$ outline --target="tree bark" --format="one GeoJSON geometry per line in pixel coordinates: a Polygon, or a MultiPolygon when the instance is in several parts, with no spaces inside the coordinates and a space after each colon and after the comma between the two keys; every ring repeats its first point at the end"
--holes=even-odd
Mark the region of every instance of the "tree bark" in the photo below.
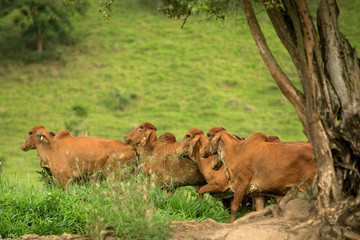
{"type": "Polygon", "coordinates": [[[330,207],[336,203],[350,196],[359,197],[360,189],[360,108],[359,104],[360,100],[360,72],[359,61],[355,51],[338,29],[337,20],[339,11],[335,0],[321,0],[317,13],[318,28],[315,27],[306,0],[272,0],[272,6],[268,6],[269,1],[263,1],[267,13],[280,39],[291,56],[303,88],[303,93],[294,87],[274,59],[259,26],[251,4],[250,0],[242,0],[241,5],[244,11],[252,34],[265,64],[282,92],[294,106],[304,128],[304,132],[311,142],[318,169],[313,188],[318,197],[317,202],[318,216],[323,218],[330,207]]]}
{"type": "Polygon", "coordinates": [[[318,28],[324,61],[324,72],[329,80],[327,85],[332,87],[333,91],[330,91],[333,115],[334,117],[333,121],[329,121],[328,131],[331,138],[334,165],[337,169],[336,174],[341,190],[345,196],[355,196],[359,195],[360,187],[360,176],[359,172],[360,164],[360,119],[359,90],[359,62],[355,51],[345,37],[341,34],[337,24],[339,11],[338,7],[335,0],[321,0],[317,13],[318,28]]]}

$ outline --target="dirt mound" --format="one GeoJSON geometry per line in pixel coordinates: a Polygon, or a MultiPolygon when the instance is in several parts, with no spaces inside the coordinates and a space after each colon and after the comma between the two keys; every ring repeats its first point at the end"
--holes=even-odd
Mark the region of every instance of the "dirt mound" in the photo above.
{"type": "Polygon", "coordinates": [[[278,205],[273,205],[259,212],[252,212],[239,219],[232,224],[224,223],[219,223],[213,220],[207,220],[200,223],[193,222],[175,222],[175,226],[173,228],[173,239],[215,239],[240,240],[244,239],[261,240],[270,240],[287,239],[291,240],[304,239],[319,239],[319,235],[310,228],[305,231],[301,229],[296,229],[299,224],[299,219],[305,219],[309,217],[312,206],[308,201],[300,199],[294,201],[294,203],[288,204],[286,214],[280,217],[280,209],[278,205]]]}
{"type": "MultiPolygon", "coordinates": [[[[274,204],[258,212],[252,212],[237,220],[233,224],[219,223],[213,220],[208,220],[198,223],[193,221],[189,222],[175,222],[172,235],[173,239],[178,240],[182,239],[193,240],[209,240],[213,239],[230,240],[243,240],[247,239],[258,240],[277,240],[281,239],[296,240],[341,239],[360,240],[360,211],[357,212],[358,204],[349,211],[344,218],[346,221],[342,220],[342,214],[338,218],[337,224],[330,224],[328,220],[315,218],[316,209],[313,202],[299,198],[293,199],[286,199],[285,197],[279,205],[274,204]],[[343,226],[340,221],[349,222],[343,226]]],[[[332,213],[331,208],[329,210],[329,217],[332,213]]]]}

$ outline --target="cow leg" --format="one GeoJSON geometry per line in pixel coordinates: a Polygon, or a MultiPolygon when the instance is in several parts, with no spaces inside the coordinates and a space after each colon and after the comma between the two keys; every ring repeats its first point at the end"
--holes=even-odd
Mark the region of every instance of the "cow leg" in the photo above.
{"type": "Polygon", "coordinates": [[[230,218],[229,223],[233,223],[235,219],[236,215],[244,196],[245,190],[247,187],[247,185],[241,185],[243,186],[239,186],[236,190],[235,188],[234,195],[234,197],[231,203],[231,214],[230,218]]]}
{"type": "Polygon", "coordinates": [[[256,197],[252,199],[255,201],[255,210],[258,211],[259,211],[265,208],[265,197],[263,196],[258,196],[260,197],[256,197]]]}
{"type": "Polygon", "coordinates": [[[218,185],[214,183],[211,183],[207,184],[201,187],[200,188],[198,192],[199,196],[201,200],[203,199],[203,195],[206,193],[223,192],[227,191],[225,190],[227,189],[224,189],[218,186],[218,185]]]}

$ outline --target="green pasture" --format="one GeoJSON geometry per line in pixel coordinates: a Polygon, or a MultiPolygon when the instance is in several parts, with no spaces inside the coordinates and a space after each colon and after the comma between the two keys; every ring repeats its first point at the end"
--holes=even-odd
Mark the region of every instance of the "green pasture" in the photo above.
{"type": "MultiPolygon", "coordinates": [[[[53,58],[32,62],[28,52],[21,54],[12,54],[16,50],[13,44],[19,36],[19,30],[14,26],[11,17],[0,19],[0,46],[2,53],[0,59],[0,158],[5,164],[4,175],[29,185],[38,184],[39,162],[35,151],[23,152],[19,148],[26,138],[29,129],[36,125],[44,125],[48,130],[57,131],[63,129],[70,123],[81,130],[87,130],[90,136],[100,136],[115,139],[121,139],[140,123],[147,121],[157,126],[159,135],[164,132],[173,132],[179,141],[188,130],[195,127],[205,131],[214,126],[222,126],[231,132],[246,137],[255,132],[260,131],[269,135],[277,135],[284,141],[307,140],[302,132],[302,128],[294,108],[282,95],[263,63],[244,19],[241,15],[229,18],[224,22],[202,16],[189,18],[184,29],[180,29],[182,21],[170,20],[157,12],[155,2],[123,0],[117,4],[111,21],[106,21],[98,11],[98,6],[93,3],[84,18],[74,15],[76,44],[44,50],[55,52],[53,58]],[[87,115],[79,124],[74,108],[86,110],[87,115]]],[[[277,59],[290,79],[298,86],[296,72],[264,13],[259,11],[262,28],[277,59]]],[[[340,1],[346,12],[340,15],[341,25],[355,47],[359,46],[357,22],[359,15],[350,13],[360,4],[353,0],[348,6],[345,1],[340,1]]]]}
{"type": "MultiPolygon", "coordinates": [[[[66,123],[76,119],[73,107],[85,109],[88,114],[79,127],[88,131],[89,136],[100,136],[115,139],[121,139],[140,123],[147,121],[157,126],[159,135],[164,132],[173,132],[179,141],[188,130],[195,127],[205,131],[214,126],[223,126],[229,131],[245,137],[257,131],[270,135],[277,135],[283,140],[305,140],[299,120],[292,106],[281,94],[264,65],[244,20],[240,15],[236,20],[232,18],[224,22],[198,17],[189,18],[184,29],[180,29],[182,22],[168,19],[157,12],[155,5],[129,0],[117,4],[112,20],[107,22],[97,10],[97,6],[93,4],[84,18],[74,16],[77,45],[57,47],[58,58],[37,62],[25,61],[17,57],[1,58],[0,65],[0,156],[5,162],[4,175],[30,185],[38,183],[39,162],[35,151],[22,152],[20,146],[25,140],[30,129],[36,125],[44,125],[48,130],[56,131],[66,128],[66,123]]],[[[270,25],[263,14],[263,27],[276,56],[288,75],[296,82],[296,74],[285,51],[275,37],[270,25]]],[[[16,30],[9,18],[0,19],[1,38],[16,39],[16,30]]]]}
{"type": "MultiPolygon", "coordinates": [[[[89,136],[98,136],[120,140],[142,122],[151,122],[157,127],[159,135],[165,132],[173,132],[179,142],[189,129],[197,127],[206,131],[213,126],[223,126],[230,132],[246,137],[257,131],[270,135],[278,135],[282,141],[307,141],[294,108],[281,93],[263,63],[245,20],[241,15],[229,18],[223,22],[203,16],[190,17],[184,28],[180,29],[182,21],[169,19],[157,12],[156,1],[134,0],[123,0],[117,2],[111,21],[104,20],[95,2],[91,2],[87,13],[84,17],[73,15],[75,45],[55,45],[41,55],[25,50],[17,45],[21,31],[13,24],[12,15],[0,20],[0,237],[17,237],[25,233],[34,233],[44,235],[55,234],[59,235],[63,232],[91,235],[96,239],[101,229],[109,227],[117,231],[117,236],[128,239],[165,239],[169,237],[169,221],[193,220],[200,221],[209,218],[226,223],[230,217],[228,211],[222,209],[221,203],[208,195],[201,201],[191,187],[180,188],[171,193],[163,191],[141,175],[133,175],[123,181],[106,181],[90,185],[72,185],[65,193],[57,188],[44,186],[40,179],[40,164],[35,150],[24,152],[19,148],[34,125],[44,125],[48,130],[57,131],[66,128],[74,135],[86,130],[89,136]]],[[[290,59],[263,11],[257,10],[262,28],[275,57],[292,82],[300,88],[296,73],[290,59]]],[[[340,0],[340,26],[355,48],[360,48],[359,30],[359,17],[360,1],[340,0]]]]}

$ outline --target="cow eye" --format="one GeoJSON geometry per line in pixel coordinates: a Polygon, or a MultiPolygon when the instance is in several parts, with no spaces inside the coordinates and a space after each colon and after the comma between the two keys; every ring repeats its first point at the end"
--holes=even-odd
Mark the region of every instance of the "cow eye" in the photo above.
{"type": "Polygon", "coordinates": [[[30,135],[32,135],[34,133],[30,131],[29,134],[30,135]]]}
{"type": "Polygon", "coordinates": [[[210,136],[210,134],[207,134],[208,139],[210,136]]]}
{"type": "Polygon", "coordinates": [[[143,129],[143,126],[138,127],[141,129],[143,129]]]}
{"type": "Polygon", "coordinates": [[[186,134],[186,138],[190,138],[190,135],[188,134],[186,134]]]}

